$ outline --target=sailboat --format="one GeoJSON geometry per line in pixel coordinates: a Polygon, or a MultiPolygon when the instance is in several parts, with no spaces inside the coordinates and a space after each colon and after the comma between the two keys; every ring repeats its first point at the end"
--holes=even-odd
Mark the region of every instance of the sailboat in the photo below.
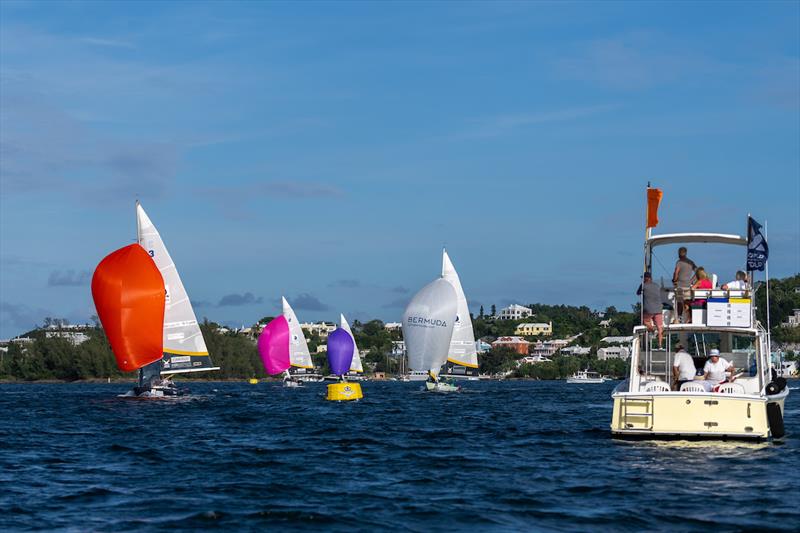
{"type": "Polygon", "coordinates": [[[289,342],[290,369],[286,371],[287,378],[285,378],[287,382],[318,381],[321,377],[314,372],[314,368],[309,349],[305,338],[296,315],[286,298],[282,296],[282,306],[283,316],[286,320],[288,325],[290,335],[289,342]]]}
{"type": "Polygon", "coordinates": [[[352,379],[361,379],[360,373],[361,375],[363,372],[363,367],[355,339],[350,326],[344,315],[340,313],[340,328],[347,332],[353,338],[353,354],[349,369],[348,377],[352,379]]]}
{"type": "MultiPolygon", "coordinates": [[[[178,389],[170,379],[177,374],[218,370],[212,362],[190,301],[177,270],[157,230],[137,200],[136,207],[138,244],[128,246],[106,257],[98,266],[93,277],[92,292],[101,322],[107,333],[115,329],[116,342],[109,337],[120,368],[125,371],[139,370],[138,385],[125,396],[146,397],[178,396],[186,393],[186,389],[178,389]],[[161,276],[160,288],[163,296],[163,312],[160,316],[160,354],[148,350],[147,357],[132,356],[131,339],[151,334],[138,330],[135,324],[151,312],[144,309],[125,309],[126,299],[138,297],[133,286],[137,278],[150,276],[151,264],[161,276]],[[125,267],[120,267],[121,250],[127,250],[124,255],[129,258],[125,267]],[[141,255],[136,248],[143,250],[149,261],[131,259],[141,255]],[[125,288],[119,289],[118,283],[124,284],[125,288]]],[[[149,316],[146,320],[155,320],[159,317],[149,316]]]]}
{"type": "Polygon", "coordinates": [[[457,296],[457,311],[445,369],[445,373],[449,376],[462,376],[477,379],[479,367],[472,322],[470,315],[467,301],[457,272],[446,250],[443,250],[442,263],[442,277],[453,285],[457,296]]]}
{"type": "Polygon", "coordinates": [[[294,380],[288,371],[291,366],[291,333],[289,323],[284,315],[280,315],[267,324],[259,336],[257,343],[258,351],[267,374],[274,375],[284,373],[284,387],[297,387],[302,385],[301,381],[294,380]]]}
{"type": "Polygon", "coordinates": [[[447,392],[459,390],[459,388],[439,380],[439,375],[442,365],[446,362],[454,327],[454,322],[457,312],[457,294],[452,284],[443,278],[438,278],[421,289],[411,300],[403,313],[402,326],[410,370],[414,372],[427,372],[429,377],[425,388],[430,391],[447,392]]]}

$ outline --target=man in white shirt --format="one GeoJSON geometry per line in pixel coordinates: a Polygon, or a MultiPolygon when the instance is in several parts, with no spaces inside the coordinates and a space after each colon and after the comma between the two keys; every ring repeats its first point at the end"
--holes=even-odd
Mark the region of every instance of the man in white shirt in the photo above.
{"type": "Polygon", "coordinates": [[[703,369],[704,373],[704,379],[710,382],[717,384],[721,383],[726,380],[726,373],[730,373],[729,381],[733,381],[733,375],[735,368],[732,364],[723,358],[720,357],[720,353],[718,349],[710,349],[710,358],[705,364],[703,369]]]}
{"type": "Polygon", "coordinates": [[[673,368],[673,376],[676,382],[676,390],[680,390],[681,385],[686,382],[693,380],[696,373],[696,368],[693,360],[690,354],[686,352],[683,346],[679,344],[676,347],[677,351],[674,357],[673,368]]]}
{"type": "Polygon", "coordinates": [[[747,276],[745,272],[741,271],[737,271],[735,280],[723,285],[722,288],[724,290],[747,290],[747,276]]]}

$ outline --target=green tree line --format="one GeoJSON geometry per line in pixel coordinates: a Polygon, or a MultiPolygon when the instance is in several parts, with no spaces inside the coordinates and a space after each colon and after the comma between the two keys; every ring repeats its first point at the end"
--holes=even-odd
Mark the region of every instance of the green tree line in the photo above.
{"type": "MultiPolygon", "coordinates": [[[[23,334],[33,340],[29,344],[11,343],[6,353],[0,352],[0,379],[19,380],[65,380],[134,378],[135,374],[124,374],[119,371],[103,330],[97,327],[86,330],[89,340],[77,346],[63,338],[46,336],[44,330],[39,329],[23,334]]],[[[604,336],[629,335],[639,320],[638,304],[634,305],[631,312],[622,312],[612,307],[607,308],[602,317],[585,306],[529,304],[536,317],[517,321],[496,320],[482,313],[472,319],[476,338],[485,338],[490,341],[498,337],[512,335],[520,322],[553,322],[553,339],[582,334],[574,343],[591,347],[594,355],[604,336]],[[608,320],[611,324],[601,327],[600,320],[608,320]]],[[[225,332],[216,323],[205,320],[200,326],[213,361],[221,371],[183,375],[187,379],[242,379],[265,376],[254,338],[231,331],[225,332]]],[[[514,371],[516,376],[543,379],[563,379],[583,367],[611,375],[623,375],[625,362],[616,360],[602,361],[589,357],[555,356],[552,363],[515,366],[520,355],[506,349],[496,349],[480,356],[481,373],[494,374],[514,371]]],[[[362,358],[365,367],[378,372],[397,373],[400,369],[400,358],[392,356],[392,343],[402,339],[401,331],[388,331],[381,320],[372,320],[367,322],[354,321],[352,327],[357,344],[365,354],[362,358]]],[[[800,274],[786,278],[770,280],[770,308],[773,342],[800,342],[800,328],[779,327],[800,305],[800,274]]],[[[326,353],[315,353],[318,346],[326,341],[315,334],[308,338],[314,364],[323,372],[327,373],[326,353]]],[[[766,324],[766,290],[762,287],[756,293],[757,314],[762,324],[766,324]]],[[[46,323],[57,325],[60,319],[47,318],[46,323]]],[[[272,317],[265,317],[258,322],[266,324],[272,317]]]]}

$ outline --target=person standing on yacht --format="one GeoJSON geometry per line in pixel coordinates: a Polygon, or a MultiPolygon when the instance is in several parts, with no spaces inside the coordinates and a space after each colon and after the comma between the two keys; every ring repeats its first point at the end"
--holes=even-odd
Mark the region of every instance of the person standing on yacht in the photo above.
{"type": "Polygon", "coordinates": [[[705,364],[703,369],[704,373],[704,379],[715,384],[719,384],[726,381],[725,373],[729,373],[730,375],[727,381],[733,381],[733,376],[735,369],[734,365],[725,359],[720,357],[720,353],[718,349],[710,349],[710,358],[705,364]]]}
{"type": "Polygon", "coordinates": [[[693,360],[690,354],[684,350],[683,344],[676,345],[677,352],[675,353],[673,365],[673,376],[676,382],[675,390],[679,390],[683,383],[693,381],[696,373],[696,368],[693,360]]]}
{"type": "Polygon", "coordinates": [[[676,290],[676,317],[683,317],[684,308],[688,309],[688,305],[684,305],[688,299],[688,292],[691,287],[695,274],[696,265],[692,260],[687,257],[687,247],[680,247],[678,251],[678,259],[676,263],[672,281],[676,290]],[[683,292],[687,293],[685,298],[683,292]]]}
{"type": "Polygon", "coordinates": [[[652,281],[652,274],[649,272],[645,272],[643,278],[643,282],[637,291],[637,295],[642,295],[642,300],[643,322],[649,332],[657,330],[659,349],[663,348],[663,323],[662,306],[664,288],[652,281]]]}

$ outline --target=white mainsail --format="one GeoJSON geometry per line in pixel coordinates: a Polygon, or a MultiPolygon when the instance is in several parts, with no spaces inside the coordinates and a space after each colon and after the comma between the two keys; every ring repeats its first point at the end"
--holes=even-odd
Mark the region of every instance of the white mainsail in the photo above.
{"type": "Polygon", "coordinates": [[[290,362],[293,367],[312,369],[313,365],[308,346],[296,315],[291,307],[285,297],[282,297],[283,315],[288,322],[290,333],[290,362]]]}
{"type": "Polygon", "coordinates": [[[220,369],[212,364],[208,351],[189,298],[173,261],[170,256],[160,235],[141,205],[136,202],[138,242],[151,256],[163,276],[166,292],[166,299],[164,323],[163,360],[163,372],[169,374],[215,370],[220,369]]]}
{"type": "Polygon", "coordinates": [[[353,356],[349,370],[361,373],[363,372],[363,368],[359,353],[358,348],[355,342],[355,339],[349,324],[344,315],[340,313],[340,324],[341,328],[345,330],[353,339],[354,343],[354,347],[353,356]]]}
{"type": "Polygon", "coordinates": [[[443,278],[439,278],[421,289],[412,299],[403,313],[402,326],[410,370],[430,372],[433,376],[437,376],[442,366],[446,361],[453,332],[453,325],[457,310],[457,296],[453,285],[443,278]]]}
{"type": "Polygon", "coordinates": [[[458,275],[452,263],[446,250],[443,250],[442,267],[442,277],[453,285],[457,295],[457,311],[447,360],[456,364],[472,368],[478,368],[478,362],[474,334],[467,301],[458,275]]]}

